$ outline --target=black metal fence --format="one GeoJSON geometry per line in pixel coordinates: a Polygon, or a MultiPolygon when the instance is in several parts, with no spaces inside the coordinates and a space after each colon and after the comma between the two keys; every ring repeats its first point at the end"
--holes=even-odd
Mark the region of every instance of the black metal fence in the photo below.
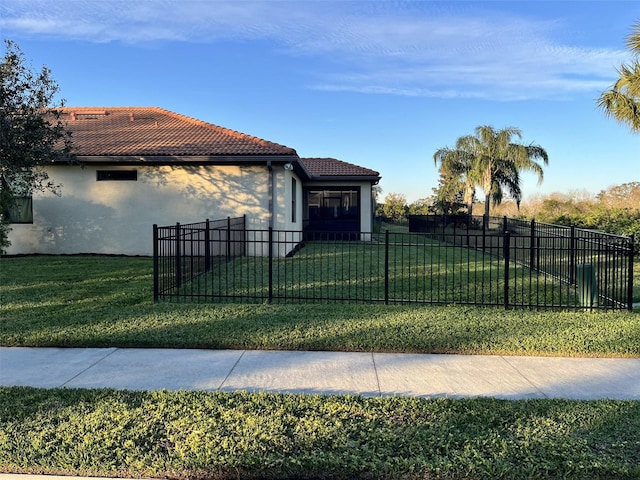
{"type": "Polygon", "coordinates": [[[153,226],[154,300],[176,294],[182,287],[186,283],[190,282],[208,272],[214,264],[214,259],[224,258],[229,262],[232,258],[244,256],[247,252],[245,248],[246,216],[234,218],[230,218],[182,225],[178,223],[170,226],[153,226]]]}
{"type": "Polygon", "coordinates": [[[154,299],[237,302],[354,302],[458,304],[492,305],[510,307],[632,309],[633,239],[583,230],[509,219],[484,219],[480,217],[448,222],[444,219],[429,218],[429,227],[420,232],[329,232],[321,238],[305,239],[299,231],[251,230],[238,219],[168,227],[154,227],[154,299]]]}

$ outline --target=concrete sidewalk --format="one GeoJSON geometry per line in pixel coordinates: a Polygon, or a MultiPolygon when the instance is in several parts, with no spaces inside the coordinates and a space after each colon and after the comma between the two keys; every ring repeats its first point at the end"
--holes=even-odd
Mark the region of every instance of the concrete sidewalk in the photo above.
{"type": "Polygon", "coordinates": [[[614,359],[409,354],[292,351],[88,348],[46,348],[0,347],[0,386],[20,385],[37,387],[102,388],[141,390],[188,390],[233,391],[237,390],[315,394],[351,394],[367,396],[468,397],[485,396],[508,399],[547,398],[592,399],[640,399],[640,359],[614,359]]]}

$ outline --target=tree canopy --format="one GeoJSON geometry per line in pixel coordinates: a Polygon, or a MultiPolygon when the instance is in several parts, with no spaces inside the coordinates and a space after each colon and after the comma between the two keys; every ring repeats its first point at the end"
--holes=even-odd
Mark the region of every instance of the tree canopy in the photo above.
{"type": "Polygon", "coordinates": [[[522,198],[521,181],[520,172],[529,171],[537,175],[539,184],[543,179],[543,169],[539,162],[548,163],[548,154],[541,146],[532,144],[525,145],[512,141],[513,137],[521,140],[522,134],[519,128],[509,127],[498,130],[491,126],[477,126],[474,135],[459,137],[454,148],[445,147],[436,151],[433,158],[436,165],[440,164],[440,174],[463,186],[464,200],[471,210],[476,187],[480,187],[485,193],[485,216],[489,215],[490,202],[497,206],[501,203],[506,191],[519,204],[522,198]]]}
{"type": "Polygon", "coordinates": [[[407,200],[405,194],[393,193],[388,193],[384,199],[384,203],[378,205],[376,215],[383,217],[393,222],[401,222],[406,220],[407,206],[407,200]]]}
{"type": "Polygon", "coordinates": [[[632,53],[633,58],[630,64],[622,64],[617,70],[619,77],[609,90],[602,93],[598,100],[598,107],[602,109],[606,115],[613,118],[619,122],[628,125],[634,133],[640,132],[640,22],[633,26],[633,30],[626,40],[626,45],[632,53]]]}
{"type": "MultiPolygon", "coordinates": [[[[429,213],[440,215],[448,215],[464,213],[473,214],[469,209],[473,207],[474,198],[468,198],[465,202],[465,184],[458,175],[445,171],[441,169],[439,181],[437,187],[433,188],[433,199],[429,207],[429,213]]],[[[467,192],[475,194],[475,187],[467,192]]]]}
{"type": "Polygon", "coordinates": [[[7,246],[6,213],[18,197],[30,196],[34,191],[50,191],[56,194],[60,194],[60,186],[51,181],[44,167],[57,160],[72,161],[71,151],[72,145],[70,133],[65,130],[61,117],[62,101],[55,103],[55,97],[58,92],[58,84],[52,79],[50,70],[45,66],[38,72],[34,72],[26,62],[23,53],[15,43],[5,39],[5,55],[0,61],[0,216],[5,228],[0,230],[0,249],[7,246]]]}

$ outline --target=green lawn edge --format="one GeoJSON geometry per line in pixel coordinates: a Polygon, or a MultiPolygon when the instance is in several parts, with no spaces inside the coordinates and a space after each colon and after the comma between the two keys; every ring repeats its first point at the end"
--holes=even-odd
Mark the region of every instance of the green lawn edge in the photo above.
{"type": "Polygon", "coordinates": [[[110,347],[305,350],[550,356],[640,357],[640,311],[562,311],[453,305],[305,304],[206,304],[152,303],[152,260],[145,257],[71,256],[31,256],[0,258],[0,346],[60,347],[110,347]]]}

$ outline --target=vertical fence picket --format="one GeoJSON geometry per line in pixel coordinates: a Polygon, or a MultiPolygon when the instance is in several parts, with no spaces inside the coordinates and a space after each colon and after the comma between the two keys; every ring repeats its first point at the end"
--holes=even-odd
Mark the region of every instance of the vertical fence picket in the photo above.
{"type": "Polygon", "coordinates": [[[389,240],[390,234],[388,229],[385,233],[385,248],[384,271],[384,301],[385,305],[389,305],[389,240]]]}
{"type": "Polygon", "coordinates": [[[205,225],[204,238],[204,242],[205,272],[209,272],[211,268],[211,248],[210,227],[210,223],[209,219],[206,219],[205,225]]]}
{"type": "Polygon", "coordinates": [[[153,294],[154,302],[157,302],[159,298],[159,255],[158,225],[154,223],[153,228],[153,294]]]}
{"type": "Polygon", "coordinates": [[[273,303],[273,228],[269,226],[268,233],[268,303],[273,303]]]}
{"type": "Polygon", "coordinates": [[[510,234],[507,230],[503,237],[503,250],[504,272],[504,289],[503,293],[504,297],[504,308],[508,310],[509,304],[509,290],[510,274],[509,270],[510,266],[510,234]]]}
{"type": "Polygon", "coordinates": [[[181,241],[182,237],[180,233],[180,223],[176,223],[175,230],[176,228],[175,245],[175,285],[178,290],[181,286],[182,282],[181,253],[181,241]]]}
{"type": "Polygon", "coordinates": [[[628,246],[628,261],[627,284],[627,310],[632,312],[633,308],[633,278],[634,258],[635,236],[632,234],[629,239],[628,246]]]}

